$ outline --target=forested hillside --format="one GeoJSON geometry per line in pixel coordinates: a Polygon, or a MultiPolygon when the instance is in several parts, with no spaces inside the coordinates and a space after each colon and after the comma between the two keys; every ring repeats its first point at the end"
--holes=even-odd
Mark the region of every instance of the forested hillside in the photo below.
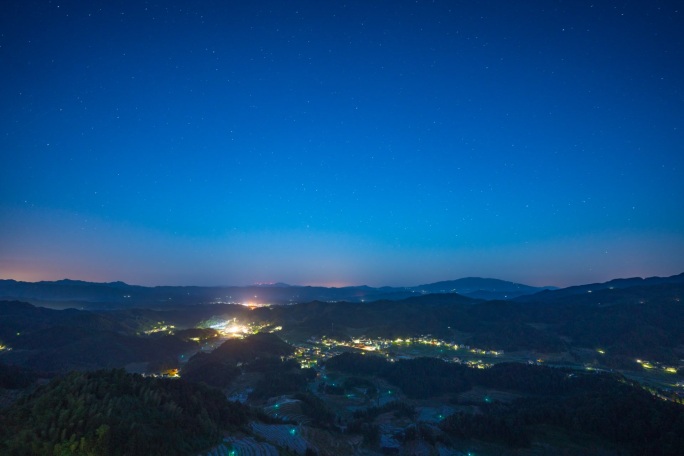
{"type": "Polygon", "coordinates": [[[118,370],[108,370],[85,373],[75,372],[54,380],[4,411],[0,418],[0,453],[10,455],[38,454],[43,455],[150,455],[154,454],[181,455],[196,453],[220,441],[223,431],[247,425],[248,409],[240,404],[228,402],[220,391],[179,380],[148,378],[118,370]]]}

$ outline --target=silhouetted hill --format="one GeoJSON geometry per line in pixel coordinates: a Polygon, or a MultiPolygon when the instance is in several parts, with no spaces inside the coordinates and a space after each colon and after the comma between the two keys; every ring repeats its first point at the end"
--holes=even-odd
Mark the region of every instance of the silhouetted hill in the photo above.
{"type": "MultiPolygon", "coordinates": [[[[259,333],[243,339],[234,339],[226,341],[210,353],[200,352],[194,355],[182,369],[182,377],[189,381],[200,381],[216,387],[222,388],[227,386],[242,372],[241,365],[248,369],[257,364],[263,365],[267,364],[278,367],[282,364],[281,358],[294,353],[294,348],[274,334],[266,333],[259,333]]],[[[294,367],[300,368],[295,362],[294,367]]]]}
{"type": "Polygon", "coordinates": [[[509,299],[513,297],[535,293],[544,290],[555,289],[555,287],[535,287],[496,279],[473,277],[469,277],[455,280],[445,281],[411,287],[412,291],[427,293],[456,293],[476,298],[487,299],[509,299]]]}
{"type": "Polygon", "coordinates": [[[210,356],[217,360],[223,361],[230,360],[236,362],[245,362],[252,361],[261,357],[278,357],[290,355],[294,351],[293,347],[285,342],[275,334],[267,333],[259,333],[250,336],[244,339],[236,339],[228,340],[212,352],[210,356]]]}
{"type": "Polygon", "coordinates": [[[556,296],[553,291],[537,294],[537,302],[497,301],[479,301],[455,294],[429,294],[398,301],[382,301],[370,303],[338,303],[311,302],[291,306],[257,309],[252,312],[255,317],[280,324],[292,335],[332,335],[336,337],[365,335],[392,338],[431,334],[448,340],[458,336],[458,343],[469,343],[480,348],[511,350],[536,350],[540,352],[564,352],[572,347],[591,349],[602,348],[606,353],[605,358],[619,364],[621,357],[629,360],[633,369],[637,367],[633,358],[645,358],[674,363],[684,355],[684,306],[681,301],[684,291],[684,285],[662,281],[642,282],[648,285],[624,288],[606,288],[590,293],[556,296]]]}
{"type": "Polygon", "coordinates": [[[411,287],[381,287],[355,286],[335,288],[304,286],[293,286],[281,283],[256,285],[243,287],[216,287],[170,286],[148,287],[129,285],[122,282],[94,283],[68,279],[51,282],[22,282],[11,280],[0,280],[0,299],[26,301],[40,305],[64,308],[65,302],[75,307],[93,309],[145,307],[152,309],[166,309],[190,304],[211,303],[255,303],[287,304],[312,301],[342,301],[355,302],[404,299],[414,295],[432,293],[458,293],[484,299],[504,299],[536,292],[543,289],[494,279],[466,278],[457,280],[411,287]]]}
{"type": "Polygon", "coordinates": [[[172,335],[159,335],[141,336],[117,319],[117,315],[110,313],[98,313],[69,309],[60,311],[36,307],[22,302],[0,302],[0,342],[8,345],[13,350],[0,352],[0,362],[25,366],[42,371],[58,371],[63,372],[74,369],[95,369],[105,367],[121,367],[133,362],[173,360],[181,353],[194,348],[195,344],[172,335]]]}
{"type": "Polygon", "coordinates": [[[0,301],[0,340],[14,344],[21,344],[22,337],[31,332],[60,325],[65,326],[78,327],[83,329],[117,331],[122,332],[126,330],[117,320],[107,315],[70,309],[60,311],[41,307],[37,307],[25,302],[15,301],[0,301]]]}
{"type": "Polygon", "coordinates": [[[316,301],[288,306],[278,306],[256,309],[252,312],[253,318],[258,318],[264,321],[272,321],[301,335],[318,335],[336,333],[377,335],[390,337],[429,333],[448,335],[450,322],[460,318],[466,325],[467,309],[479,301],[455,294],[436,294],[434,295],[421,295],[398,301],[382,301],[361,303],[357,302],[324,302],[316,301]]]}
{"type": "Polygon", "coordinates": [[[548,303],[557,301],[561,301],[566,298],[607,289],[611,290],[636,287],[645,287],[653,285],[670,284],[684,284],[684,273],[668,277],[635,278],[617,279],[602,283],[598,283],[576,286],[553,290],[544,290],[534,294],[530,294],[516,298],[515,301],[522,302],[539,302],[543,301],[548,303]]]}
{"type": "Polygon", "coordinates": [[[537,295],[537,302],[520,303],[520,313],[530,320],[545,322],[559,334],[570,339],[572,344],[589,348],[603,348],[617,363],[621,357],[630,364],[634,358],[646,358],[675,363],[684,355],[684,306],[681,298],[684,294],[684,284],[655,281],[650,285],[643,284],[649,282],[635,282],[642,285],[623,288],[603,288],[596,291],[565,295],[537,295]]]}

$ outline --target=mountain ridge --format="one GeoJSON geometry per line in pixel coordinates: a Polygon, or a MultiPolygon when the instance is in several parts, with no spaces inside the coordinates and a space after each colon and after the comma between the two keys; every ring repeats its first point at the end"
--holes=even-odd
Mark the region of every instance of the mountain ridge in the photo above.
{"type": "Polygon", "coordinates": [[[176,305],[216,302],[285,304],[318,300],[323,301],[337,301],[366,302],[386,299],[398,300],[417,295],[435,293],[456,293],[476,299],[507,299],[544,290],[550,287],[537,287],[490,278],[469,277],[460,279],[406,287],[373,287],[365,285],[339,287],[303,286],[280,283],[243,286],[210,287],[194,286],[159,286],[149,287],[127,284],[120,281],[99,283],[68,279],[55,281],[25,282],[8,279],[0,279],[0,298],[26,300],[30,302],[70,302],[83,303],[87,307],[127,307],[140,305],[162,307],[176,305]]]}
{"type": "Polygon", "coordinates": [[[553,300],[561,300],[575,295],[579,295],[587,293],[592,293],[603,290],[623,289],[641,286],[646,286],[664,284],[684,284],[684,273],[664,277],[655,276],[646,278],[637,277],[612,279],[606,282],[572,286],[553,290],[543,290],[537,293],[521,296],[513,299],[514,301],[523,302],[531,302],[542,299],[546,301],[553,300]]]}

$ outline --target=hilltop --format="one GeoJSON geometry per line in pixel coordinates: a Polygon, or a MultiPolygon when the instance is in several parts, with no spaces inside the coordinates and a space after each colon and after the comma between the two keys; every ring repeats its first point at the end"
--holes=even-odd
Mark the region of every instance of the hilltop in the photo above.
{"type": "Polygon", "coordinates": [[[25,282],[10,280],[0,280],[0,299],[24,301],[47,307],[64,308],[108,309],[140,307],[151,308],[167,308],[200,303],[249,303],[288,304],[315,301],[334,301],[363,302],[383,300],[399,300],[422,294],[437,293],[456,293],[475,298],[486,299],[508,299],[550,289],[554,287],[536,287],[499,280],[472,277],[456,280],[408,287],[378,287],[360,286],[338,287],[297,286],[282,283],[219,287],[177,286],[144,287],[120,282],[97,283],[66,279],[57,281],[25,282]]]}

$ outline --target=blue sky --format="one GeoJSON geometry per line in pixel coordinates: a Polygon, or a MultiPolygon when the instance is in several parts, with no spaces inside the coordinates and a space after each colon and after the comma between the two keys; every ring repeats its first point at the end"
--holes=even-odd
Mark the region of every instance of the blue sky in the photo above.
{"type": "Polygon", "coordinates": [[[146,284],[221,285],[276,281],[307,284],[408,285],[475,275],[539,284],[566,285],[627,276],[669,275],[684,271],[684,21],[677,2],[439,2],[275,2],[78,2],[10,1],[0,21],[0,65],[4,68],[0,90],[0,277],[25,280],[78,279],[146,284]]]}

